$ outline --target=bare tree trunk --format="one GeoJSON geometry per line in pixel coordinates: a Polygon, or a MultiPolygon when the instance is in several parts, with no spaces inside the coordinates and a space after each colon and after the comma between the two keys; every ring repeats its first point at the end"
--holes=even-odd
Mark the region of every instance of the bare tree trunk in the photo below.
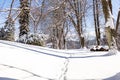
{"type": "Polygon", "coordinates": [[[116,36],[116,41],[118,50],[120,51],[120,10],[119,10],[117,18],[116,26],[116,30],[115,31],[117,35],[116,36]]]}
{"type": "Polygon", "coordinates": [[[112,14],[112,4],[111,0],[108,0],[108,3],[112,14]]]}
{"type": "MultiPolygon", "coordinates": [[[[82,0],[80,2],[80,4],[79,3],[77,4],[80,5],[80,11],[79,13],[81,13],[80,22],[81,26],[80,31],[81,32],[80,37],[81,47],[84,48],[85,44],[85,42],[83,32],[83,19],[84,15],[83,17],[84,10],[83,5],[84,7],[82,0]]],[[[78,9],[79,11],[79,8],[78,9]]]]}
{"type": "Polygon", "coordinates": [[[105,31],[107,40],[109,48],[112,49],[114,48],[112,47],[116,48],[116,44],[114,34],[114,30],[115,32],[114,27],[115,29],[114,24],[112,14],[109,4],[108,0],[101,0],[102,2],[103,10],[105,18],[105,24],[106,22],[105,31]]]}
{"type": "Polygon", "coordinates": [[[99,12],[98,8],[99,10],[98,4],[98,0],[93,0],[93,9],[94,19],[95,31],[96,35],[97,45],[100,45],[100,32],[99,19],[99,14],[98,10],[99,12]]]}
{"type": "Polygon", "coordinates": [[[100,28],[99,17],[99,2],[98,1],[100,0],[96,0],[96,14],[97,12],[96,16],[97,20],[97,24],[98,36],[98,45],[100,45],[100,44],[101,40],[100,42],[101,38],[100,28]]]}
{"type": "Polygon", "coordinates": [[[97,41],[97,45],[99,45],[98,37],[97,26],[96,20],[97,22],[96,17],[96,5],[95,0],[93,0],[93,9],[94,19],[95,31],[97,41]]]}
{"type": "Polygon", "coordinates": [[[29,30],[29,26],[28,28],[29,24],[29,11],[30,13],[29,6],[29,0],[20,0],[20,6],[21,12],[19,17],[20,17],[19,21],[20,25],[20,30],[19,37],[23,36],[28,34],[29,30]]]}

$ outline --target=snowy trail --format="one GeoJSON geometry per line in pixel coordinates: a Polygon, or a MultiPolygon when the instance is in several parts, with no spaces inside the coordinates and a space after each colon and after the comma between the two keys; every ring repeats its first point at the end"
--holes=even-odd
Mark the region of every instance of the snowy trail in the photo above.
{"type": "MultiPolygon", "coordinates": [[[[1,49],[0,56],[0,77],[4,77],[22,80],[51,80],[49,79],[56,80],[62,80],[64,79],[59,77],[64,77],[68,80],[92,80],[90,79],[97,80],[104,80],[102,79],[110,80],[111,78],[110,77],[114,76],[120,72],[120,62],[119,64],[120,58],[120,54],[113,55],[109,55],[109,53],[107,52],[91,52],[83,50],[57,50],[46,48],[29,45],[26,45],[18,43],[6,41],[0,41],[0,51],[1,49]],[[5,66],[10,68],[1,69],[1,66],[5,66]],[[58,56],[54,56],[52,55],[58,55],[58,56]],[[60,56],[64,56],[61,58],[62,57],[57,57],[60,56]],[[47,53],[47,55],[45,54],[43,53],[47,53]],[[17,74],[14,74],[15,72],[17,74]],[[12,72],[13,74],[11,74],[12,72]],[[38,52],[39,51],[41,52],[38,52]]],[[[120,75],[117,75],[118,78],[120,79],[120,75]]],[[[114,80],[115,80],[116,76],[115,78],[112,78],[114,80]]]]}

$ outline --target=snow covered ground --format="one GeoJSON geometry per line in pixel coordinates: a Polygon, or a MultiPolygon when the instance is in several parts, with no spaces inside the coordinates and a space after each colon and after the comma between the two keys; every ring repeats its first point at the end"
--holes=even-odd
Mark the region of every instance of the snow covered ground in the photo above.
{"type": "Polygon", "coordinates": [[[58,50],[52,49],[36,46],[22,44],[13,42],[5,41],[0,40],[0,80],[43,80],[65,80],[63,79],[70,80],[120,80],[120,54],[118,51],[115,55],[114,53],[113,55],[108,52],[90,52],[89,50],[85,49],[66,50],[58,50]]]}

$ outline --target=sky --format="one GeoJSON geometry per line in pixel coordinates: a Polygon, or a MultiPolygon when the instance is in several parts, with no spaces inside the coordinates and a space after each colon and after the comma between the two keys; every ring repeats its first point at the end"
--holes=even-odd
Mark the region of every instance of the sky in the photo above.
{"type": "MultiPolygon", "coordinates": [[[[11,5],[12,0],[1,0],[0,3],[0,10],[7,9],[11,8],[10,7],[10,3],[11,5]]],[[[4,26],[4,23],[7,18],[7,16],[8,12],[0,12],[0,19],[1,17],[0,22],[0,27],[4,26]]],[[[19,0],[13,0],[15,1],[13,7],[14,8],[20,7],[19,6],[19,0]]]]}
{"type": "Polygon", "coordinates": [[[120,8],[120,0],[112,0],[113,6],[112,4],[113,8],[113,15],[115,18],[116,21],[118,13],[118,12],[120,8]]]}

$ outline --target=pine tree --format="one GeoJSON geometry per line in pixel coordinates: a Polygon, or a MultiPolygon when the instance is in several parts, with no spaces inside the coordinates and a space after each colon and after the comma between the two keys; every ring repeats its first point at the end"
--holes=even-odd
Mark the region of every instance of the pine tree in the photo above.
{"type": "Polygon", "coordinates": [[[4,31],[5,33],[4,38],[5,40],[14,41],[14,23],[12,19],[13,18],[7,18],[9,19],[5,22],[4,31]]]}
{"type": "Polygon", "coordinates": [[[1,34],[0,37],[3,41],[4,40],[14,41],[14,23],[12,19],[13,18],[8,18],[5,23],[5,25],[2,29],[1,27],[0,34],[1,34]]]}

